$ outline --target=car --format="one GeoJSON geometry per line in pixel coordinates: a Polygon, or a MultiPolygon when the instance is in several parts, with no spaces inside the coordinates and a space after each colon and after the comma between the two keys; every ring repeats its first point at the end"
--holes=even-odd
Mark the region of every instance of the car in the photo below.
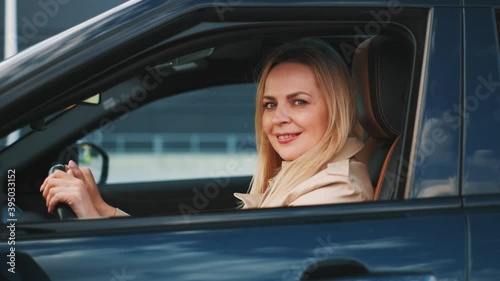
{"type": "Polygon", "coordinates": [[[28,49],[0,64],[0,136],[6,142],[0,153],[3,228],[1,234],[2,278],[6,280],[429,280],[498,280],[499,273],[500,196],[498,126],[500,120],[499,39],[500,5],[490,0],[311,1],[211,0],[160,1],[130,1],[28,49]],[[372,202],[242,210],[232,193],[248,191],[256,156],[253,123],[256,78],[260,63],[269,51],[284,42],[311,36],[321,38],[337,50],[351,69],[358,99],[358,115],[364,130],[365,149],[358,157],[368,165],[376,196],[372,202]],[[131,217],[85,220],[67,219],[62,205],[58,215],[48,214],[39,188],[52,166],[72,160],[93,169],[102,196],[108,203],[130,213],[131,217]]]}

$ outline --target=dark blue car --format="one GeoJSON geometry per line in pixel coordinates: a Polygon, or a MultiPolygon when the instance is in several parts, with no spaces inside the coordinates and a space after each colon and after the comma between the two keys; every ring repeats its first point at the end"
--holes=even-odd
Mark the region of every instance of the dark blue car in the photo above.
{"type": "Polygon", "coordinates": [[[206,0],[167,1],[131,1],[30,48],[0,64],[0,163],[2,228],[0,232],[1,280],[386,280],[493,281],[500,280],[500,146],[498,141],[500,118],[500,57],[499,42],[500,4],[491,0],[309,1],[206,0]],[[284,42],[311,36],[320,37],[337,49],[351,69],[358,97],[358,115],[365,129],[366,152],[358,157],[367,163],[376,196],[371,202],[300,207],[240,210],[234,192],[247,192],[255,164],[254,114],[255,82],[259,63],[269,50],[284,42]],[[92,220],[66,219],[66,213],[48,214],[39,189],[51,166],[73,160],[92,169],[105,201],[129,213],[133,217],[92,220]]]}

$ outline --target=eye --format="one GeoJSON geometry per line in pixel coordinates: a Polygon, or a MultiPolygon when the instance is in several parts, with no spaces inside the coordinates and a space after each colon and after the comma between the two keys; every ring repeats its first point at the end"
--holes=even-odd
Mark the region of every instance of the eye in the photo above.
{"type": "Polygon", "coordinates": [[[294,105],[300,106],[308,104],[308,102],[304,100],[300,99],[294,100],[294,105]]]}
{"type": "Polygon", "coordinates": [[[264,108],[267,109],[271,109],[276,107],[276,103],[272,102],[265,102],[263,105],[264,108]]]}

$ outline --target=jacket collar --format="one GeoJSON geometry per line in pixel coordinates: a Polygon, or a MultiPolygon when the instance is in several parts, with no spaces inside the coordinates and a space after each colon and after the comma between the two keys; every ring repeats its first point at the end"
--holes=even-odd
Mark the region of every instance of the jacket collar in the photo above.
{"type": "Polygon", "coordinates": [[[349,159],[356,155],[357,153],[361,151],[364,146],[364,143],[355,137],[348,137],[345,144],[342,149],[335,154],[331,162],[335,162],[349,159]]]}
{"type": "MultiPolygon", "coordinates": [[[[354,137],[349,137],[346,142],[342,149],[333,157],[331,163],[349,159],[359,152],[364,146],[363,142],[354,137]]],[[[241,200],[245,204],[244,208],[257,208],[262,200],[266,194],[252,194],[234,193],[234,196],[241,200]]],[[[283,168],[290,164],[292,161],[282,161],[282,168],[283,168]]]]}
{"type": "Polygon", "coordinates": [[[244,209],[251,208],[257,208],[260,203],[264,197],[264,194],[250,194],[238,193],[234,193],[234,196],[239,199],[244,203],[244,209]]]}

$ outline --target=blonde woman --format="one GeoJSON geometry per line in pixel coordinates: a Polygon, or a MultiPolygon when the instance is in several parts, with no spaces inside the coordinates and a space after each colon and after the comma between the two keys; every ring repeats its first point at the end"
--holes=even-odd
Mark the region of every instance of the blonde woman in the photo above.
{"type": "Polygon", "coordinates": [[[326,204],[363,201],[372,200],[373,190],[366,166],[354,157],[363,147],[363,143],[353,136],[353,130],[356,122],[355,105],[349,71],[341,58],[328,44],[316,39],[304,39],[278,47],[265,61],[260,79],[256,97],[256,114],[255,118],[258,160],[257,169],[252,181],[249,194],[234,193],[244,204],[243,208],[259,208],[326,204]]]}
{"type": "MultiPolygon", "coordinates": [[[[325,204],[371,200],[373,192],[366,166],[355,159],[354,155],[362,149],[363,143],[351,136],[355,122],[355,104],[348,70],[339,55],[324,42],[313,39],[305,39],[281,46],[266,60],[259,83],[255,121],[257,138],[258,166],[252,181],[249,194],[234,194],[245,203],[243,208],[258,208],[325,204]]],[[[128,214],[105,203],[100,195],[90,170],[78,167],[75,162],[69,161],[66,172],[57,171],[46,179],[40,189],[46,201],[48,211],[52,212],[58,203],[67,203],[79,218],[92,218],[124,216],[128,214]]]]}

